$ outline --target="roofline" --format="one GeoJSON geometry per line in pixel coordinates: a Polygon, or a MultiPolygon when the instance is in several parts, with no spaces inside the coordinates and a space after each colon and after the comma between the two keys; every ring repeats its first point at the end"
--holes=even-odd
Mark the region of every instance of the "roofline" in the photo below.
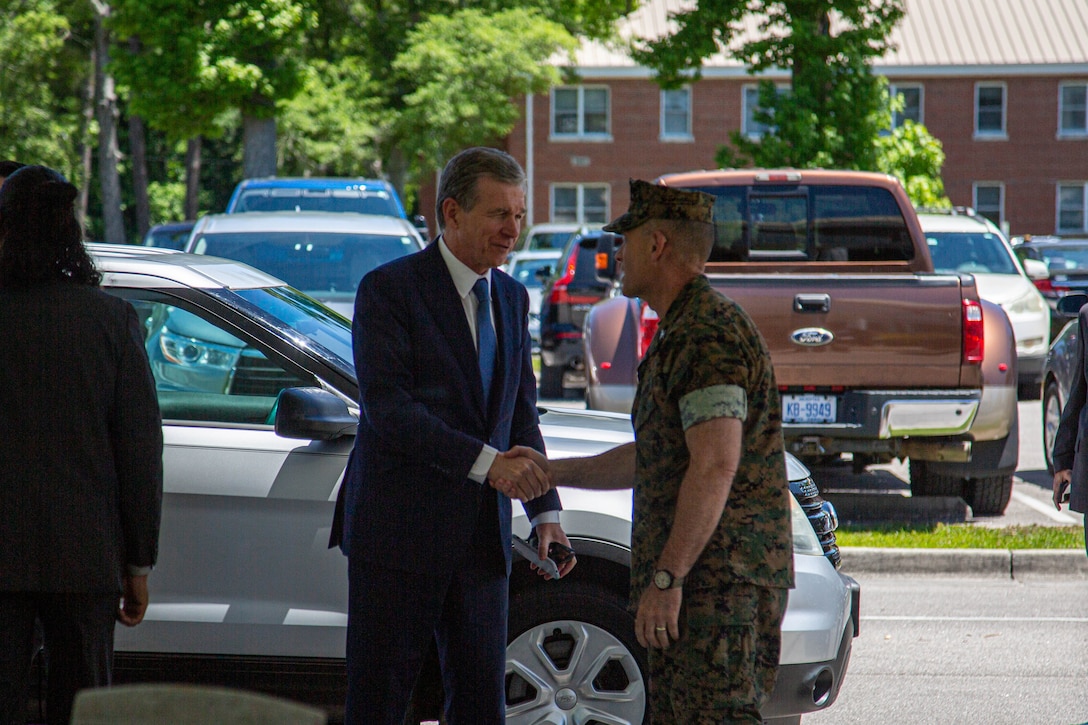
{"type": "MultiPolygon", "coordinates": [[[[874,74],[891,78],[908,77],[912,78],[993,77],[1068,76],[1088,76],[1088,63],[1057,64],[957,65],[873,65],[874,74]]],[[[652,80],[656,74],[651,69],[641,66],[575,66],[578,76],[585,80],[652,80]]],[[[702,68],[702,79],[749,79],[753,82],[763,79],[789,79],[790,72],[777,69],[758,74],[750,74],[744,65],[730,66],[711,66],[702,68]]]]}

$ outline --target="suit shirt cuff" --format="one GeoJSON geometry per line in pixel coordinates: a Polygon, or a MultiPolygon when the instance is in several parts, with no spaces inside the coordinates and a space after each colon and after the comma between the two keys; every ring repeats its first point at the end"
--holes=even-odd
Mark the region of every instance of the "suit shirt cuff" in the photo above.
{"type": "Polygon", "coordinates": [[[533,529],[537,528],[540,524],[560,523],[560,512],[557,510],[543,511],[531,519],[531,525],[533,529]]]}
{"type": "Polygon", "coordinates": [[[130,576],[148,576],[151,572],[153,568],[152,566],[145,566],[127,565],[127,574],[130,576]]]}
{"type": "Polygon", "coordinates": [[[473,465],[469,473],[469,479],[481,484],[486,482],[488,473],[498,453],[498,450],[489,445],[485,444],[473,465]]]}

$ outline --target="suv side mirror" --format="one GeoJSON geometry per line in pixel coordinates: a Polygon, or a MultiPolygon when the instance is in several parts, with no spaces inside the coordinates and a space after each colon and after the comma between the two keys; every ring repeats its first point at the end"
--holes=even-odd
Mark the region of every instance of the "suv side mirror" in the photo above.
{"type": "Polygon", "coordinates": [[[1031,280],[1041,280],[1049,278],[1049,269],[1046,263],[1040,260],[1028,258],[1021,260],[1027,275],[1031,280]]]}
{"type": "Polygon", "coordinates": [[[614,282],[617,277],[615,254],[616,249],[622,244],[622,236],[609,232],[603,232],[597,240],[595,262],[596,275],[599,280],[606,282],[614,282]]]}
{"type": "Polygon", "coordinates": [[[1057,302],[1056,309],[1059,314],[1065,317],[1077,317],[1081,308],[1088,303],[1088,295],[1077,293],[1062,296],[1057,302]]]}
{"type": "Polygon", "coordinates": [[[284,438],[303,439],[334,440],[343,436],[356,435],[358,421],[341,398],[323,389],[314,387],[297,387],[282,389],[277,400],[274,424],[276,434],[284,438]]]}

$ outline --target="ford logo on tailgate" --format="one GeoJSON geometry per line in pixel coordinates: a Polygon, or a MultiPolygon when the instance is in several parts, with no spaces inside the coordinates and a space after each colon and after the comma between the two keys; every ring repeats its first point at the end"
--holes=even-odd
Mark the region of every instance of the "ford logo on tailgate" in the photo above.
{"type": "Polygon", "coordinates": [[[828,330],[821,328],[810,327],[796,330],[791,334],[791,340],[798,345],[809,346],[813,347],[827,345],[833,341],[834,335],[828,330]]]}

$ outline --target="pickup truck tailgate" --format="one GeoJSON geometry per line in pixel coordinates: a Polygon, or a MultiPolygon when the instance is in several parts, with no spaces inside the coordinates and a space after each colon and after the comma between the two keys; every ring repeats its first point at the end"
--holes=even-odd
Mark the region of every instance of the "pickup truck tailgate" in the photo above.
{"type": "Polygon", "coordinates": [[[795,274],[787,275],[711,275],[712,284],[726,290],[756,321],[770,349],[779,386],[846,386],[850,388],[955,388],[960,385],[962,342],[962,279],[955,275],[877,275],[795,274]]]}

